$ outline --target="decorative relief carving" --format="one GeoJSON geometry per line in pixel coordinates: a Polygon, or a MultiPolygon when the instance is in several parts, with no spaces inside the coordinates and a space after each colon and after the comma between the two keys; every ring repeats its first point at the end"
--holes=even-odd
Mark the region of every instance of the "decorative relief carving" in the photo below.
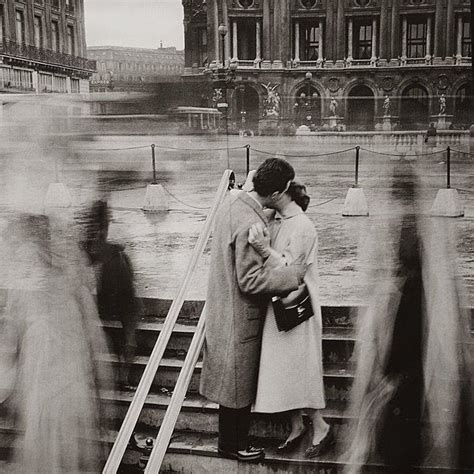
{"type": "Polygon", "coordinates": [[[403,2],[405,5],[412,6],[417,6],[426,4],[431,2],[427,2],[427,0],[403,0],[403,2]]]}
{"type": "Polygon", "coordinates": [[[238,0],[238,3],[240,7],[246,9],[251,7],[254,6],[254,0],[238,0]]]}
{"type": "Polygon", "coordinates": [[[320,0],[299,0],[299,3],[302,8],[311,9],[317,7],[320,2],[320,0]]]}
{"type": "Polygon", "coordinates": [[[449,84],[449,80],[447,76],[443,74],[444,75],[439,75],[437,79],[437,88],[441,90],[445,90],[448,86],[449,84]]]}
{"type": "Polygon", "coordinates": [[[328,82],[328,87],[331,92],[333,92],[333,93],[338,91],[340,87],[339,79],[337,78],[330,78],[328,82]]]}
{"type": "Polygon", "coordinates": [[[391,91],[393,88],[394,87],[393,80],[391,77],[385,77],[382,81],[382,88],[386,91],[391,91]]]}

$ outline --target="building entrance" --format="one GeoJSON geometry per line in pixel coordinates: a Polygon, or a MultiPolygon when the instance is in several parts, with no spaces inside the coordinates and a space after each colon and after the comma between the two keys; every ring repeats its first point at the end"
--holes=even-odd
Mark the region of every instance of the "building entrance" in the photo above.
{"type": "Polygon", "coordinates": [[[414,84],[404,89],[401,99],[400,116],[400,121],[403,128],[408,129],[425,129],[429,124],[429,103],[428,94],[425,88],[417,84],[414,84]]]}
{"type": "Polygon", "coordinates": [[[347,119],[346,124],[349,129],[356,130],[374,130],[375,103],[373,91],[369,87],[362,85],[357,85],[349,93],[347,100],[347,119]]]}
{"type": "Polygon", "coordinates": [[[244,84],[237,87],[235,91],[236,93],[236,110],[235,121],[240,129],[249,129],[254,131],[257,129],[260,116],[259,107],[259,96],[257,91],[252,87],[247,84],[244,84]]]}

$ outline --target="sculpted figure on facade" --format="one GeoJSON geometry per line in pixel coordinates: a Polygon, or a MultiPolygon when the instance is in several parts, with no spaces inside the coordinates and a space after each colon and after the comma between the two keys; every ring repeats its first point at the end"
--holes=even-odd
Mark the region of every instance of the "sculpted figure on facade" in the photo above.
{"type": "Polygon", "coordinates": [[[444,115],[446,112],[446,98],[445,94],[442,94],[439,99],[439,115],[444,115]]]}
{"type": "Polygon", "coordinates": [[[280,101],[281,101],[278,91],[277,93],[278,84],[270,84],[272,83],[264,84],[261,85],[265,88],[267,95],[264,102],[265,112],[265,116],[269,117],[278,118],[280,111],[280,101]]]}
{"type": "Polygon", "coordinates": [[[390,116],[391,114],[391,103],[390,98],[387,94],[385,97],[385,99],[383,105],[384,112],[384,116],[390,116]]]}
{"type": "Polygon", "coordinates": [[[337,101],[334,96],[331,98],[329,109],[330,107],[331,116],[335,117],[336,115],[337,117],[337,108],[338,104],[337,101]]]}

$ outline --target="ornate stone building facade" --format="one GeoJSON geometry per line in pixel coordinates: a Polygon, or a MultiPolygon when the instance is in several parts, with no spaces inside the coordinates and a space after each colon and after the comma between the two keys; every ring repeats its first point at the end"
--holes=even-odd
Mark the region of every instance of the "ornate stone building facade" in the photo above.
{"type": "Polygon", "coordinates": [[[440,128],[465,127],[470,124],[471,56],[470,1],[459,0],[183,0],[185,32],[185,79],[191,81],[212,76],[211,72],[223,63],[236,67],[235,89],[228,91],[229,113],[235,123],[244,118],[255,126],[266,127],[277,121],[280,127],[294,127],[304,124],[316,129],[402,129],[425,128],[430,121],[436,121],[440,128]]]}
{"type": "Polygon", "coordinates": [[[109,46],[96,46],[87,48],[88,57],[97,61],[97,72],[91,77],[91,92],[124,91],[140,91],[144,89],[148,89],[150,84],[165,82],[172,82],[179,81],[184,69],[184,51],[179,51],[174,47],[161,47],[157,49],[109,46]]]}
{"type": "Polygon", "coordinates": [[[95,70],[95,62],[84,58],[86,53],[83,0],[0,0],[0,93],[43,93],[47,92],[76,93],[89,91],[89,78],[95,70]]]}

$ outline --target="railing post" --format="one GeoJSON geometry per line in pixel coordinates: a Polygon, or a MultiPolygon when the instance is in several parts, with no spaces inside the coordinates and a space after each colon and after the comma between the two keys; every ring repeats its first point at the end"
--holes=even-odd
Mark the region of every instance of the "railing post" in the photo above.
{"type": "Polygon", "coordinates": [[[447,156],[447,189],[450,189],[450,172],[451,162],[450,164],[451,158],[451,150],[449,146],[448,146],[446,150],[447,156]]]}
{"type": "Polygon", "coordinates": [[[250,146],[248,143],[246,146],[246,175],[248,176],[250,169],[250,146]]]}
{"type": "Polygon", "coordinates": [[[151,144],[152,158],[153,175],[153,179],[152,184],[157,184],[156,175],[156,171],[155,152],[155,144],[151,144]]]}
{"type": "Polygon", "coordinates": [[[359,166],[360,148],[360,146],[356,146],[356,153],[355,172],[355,183],[354,187],[358,188],[358,184],[359,166]]]}

